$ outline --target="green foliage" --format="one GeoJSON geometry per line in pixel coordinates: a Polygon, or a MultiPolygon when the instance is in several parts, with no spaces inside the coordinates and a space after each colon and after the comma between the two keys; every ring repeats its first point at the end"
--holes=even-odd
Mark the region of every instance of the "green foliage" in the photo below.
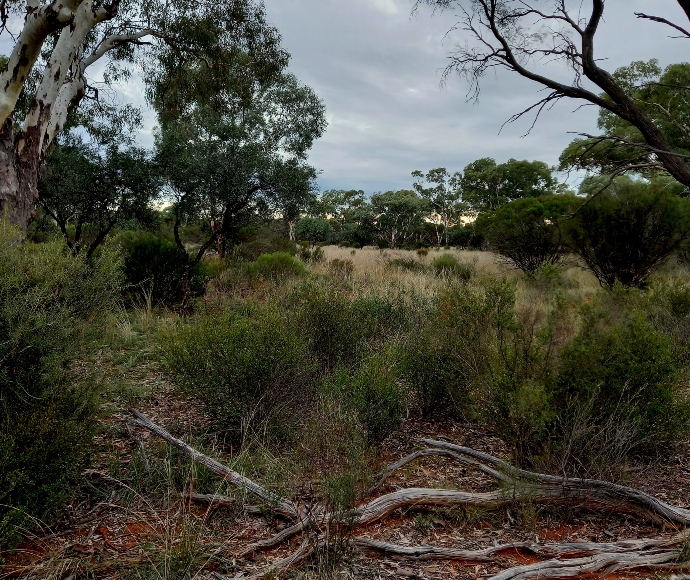
{"type": "Polygon", "coordinates": [[[319,218],[305,217],[298,222],[295,227],[295,235],[298,239],[308,241],[314,244],[321,242],[329,242],[333,234],[333,228],[327,219],[319,218]]]}
{"type": "Polygon", "coordinates": [[[416,306],[406,304],[402,296],[358,295],[353,297],[347,289],[324,281],[308,280],[292,291],[285,300],[285,307],[301,336],[305,337],[310,349],[324,371],[329,372],[336,368],[355,368],[371,352],[410,327],[418,313],[416,306]]]}
{"type": "Polygon", "coordinates": [[[421,225],[429,207],[429,202],[414,191],[408,190],[401,190],[375,194],[371,197],[371,206],[376,218],[376,227],[380,238],[379,242],[386,242],[391,249],[405,244],[410,239],[416,228],[421,225]]]}
{"type": "MultiPolygon", "coordinates": [[[[179,304],[184,294],[182,286],[181,277],[186,260],[174,242],[158,237],[153,234],[137,232],[122,232],[116,240],[122,248],[124,255],[124,271],[127,284],[127,295],[130,302],[136,303],[144,293],[151,293],[152,304],[164,304],[168,306],[179,304]]],[[[205,291],[205,272],[202,264],[197,264],[192,269],[191,275],[192,289],[197,296],[205,291]]]]}
{"type": "Polygon", "coordinates": [[[313,246],[308,242],[301,242],[299,245],[298,254],[299,258],[305,262],[310,263],[319,263],[325,261],[325,254],[321,246],[313,246]]]}
{"type": "Polygon", "coordinates": [[[196,395],[205,403],[208,410],[217,420],[219,425],[235,439],[250,430],[260,432],[266,429],[277,435],[293,426],[300,416],[299,409],[307,405],[311,398],[311,369],[306,342],[296,334],[283,315],[274,308],[253,306],[246,312],[215,316],[205,315],[192,319],[178,327],[162,331],[160,339],[162,355],[168,371],[175,384],[184,392],[196,395]]]}
{"type": "Polygon", "coordinates": [[[468,204],[472,211],[477,214],[496,209],[502,205],[516,199],[532,197],[539,197],[556,193],[557,189],[557,182],[554,178],[551,170],[546,163],[539,161],[519,161],[512,159],[503,164],[497,164],[495,160],[490,158],[482,158],[466,166],[459,183],[463,193],[463,201],[468,204]]]}
{"type": "Polygon", "coordinates": [[[453,276],[463,281],[469,281],[473,275],[474,269],[470,264],[460,262],[457,258],[449,254],[444,254],[433,260],[433,267],[437,275],[453,276]]]}
{"type": "Polygon", "coordinates": [[[609,188],[582,206],[572,219],[564,223],[571,245],[604,287],[612,288],[618,281],[625,286],[642,287],[651,273],[658,269],[687,237],[690,230],[690,201],[679,197],[665,188],[664,181],[634,181],[626,177],[617,179],[609,188]]]}
{"type": "Polygon", "coordinates": [[[409,258],[403,257],[390,259],[386,263],[386,267],[409,271],[412,272],[424,272],[427,268],[424,264],[414,258],[410,257],[409,258]]]}
{"type": "Polygon", "coordinates": [[[539,269],[546,265],[559,263],[569,250],[565,237],[561,231],[560,221],[573,212],[582,204],[582,200],[572,196],[553,196],[519,199],[508,203],[495,210],[484,213],[475,221],[475,232],[484,238],[490,248],[522,271],[532,275],[539,269]]]}
{"type": "Polygon", "coordinates": [[[398,384],[397,377],[396,355],[387,349],[366,358],[356,370],[349,372],[345,370],[336,371],[327,382],[326,389],[347,402],[354,409],[359,420],[366,432],[369,442],[374,443],[381,442],[397,428],[405,414],[407,407],[407,395],[404,389],[398,384]]]}
{"type": "MultiPolygon", "coordinates": [[[[640,107],[675,152],[682,155],[690,154],[690,141],[684,128],[690,112],[685,95],[685,88],[690,82],[690,66],[687,62],[672,64],[662,70],[657,59],[646,62],[637,61],[616,70],[613,74],[614,79],[623,89],[636,106],[640,107]]],[[[560,169],[594,171],[604,174],[628,168],[636,173],[641,172],[649,177],[659,176],[659,164],[655,153],[644,147],[646,141],[640,130],[607,109],[600,108],[598,123],[602,136],[613,138],[608,140],[604,138],[576,138],[560,155],[560,169]],[[636,147],[634,143],[642,143],[643,147],[636,147]]],[[[672,186],[680,193],[687,194],[687,188],[677,182],[672,186]]],[[[603,94],[602,98],[610,99],[609,95],[603,94]]]]}
{"type": "Polygon", "coordinates": [[[91,436],[96,428],[97,391],[93,381],[81,381],[72,364],[92,346],[93,328],[90,324],[114,305],[121,290],[121,259],[112,249],[106,248],[88,264],[82,258],[74,258],[57,243],[35,245],[27,243],[19,246],[17,232],[0,222],[0,490],[0,528],[11,529],[22,523],[21,513],[49,521],[69,498],[80,473],[87,464],[92,449],[91,436]]]}
{"type": "Polygon", "coordinates": [[[255,262],[250,265],[249,270],[253,275],[257,275],[265,278],[280,279],[290,276],[298,276],[307,273],[304,264],[287,252],[277,252],[272,254],[263,254],[257,258],[255,262]]]}

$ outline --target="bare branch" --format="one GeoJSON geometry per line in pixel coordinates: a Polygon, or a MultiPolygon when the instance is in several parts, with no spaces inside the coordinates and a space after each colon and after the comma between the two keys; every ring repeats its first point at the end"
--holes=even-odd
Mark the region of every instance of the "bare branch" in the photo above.
{"type": "Polygon", "coordinates": [[[682,33],[685,38],[690,38],[690,32],[684,28],[664,18],[656,16],[644,14],[636,11],[635,16],[641,19],[646,19],[667,25],[682,33]]]}

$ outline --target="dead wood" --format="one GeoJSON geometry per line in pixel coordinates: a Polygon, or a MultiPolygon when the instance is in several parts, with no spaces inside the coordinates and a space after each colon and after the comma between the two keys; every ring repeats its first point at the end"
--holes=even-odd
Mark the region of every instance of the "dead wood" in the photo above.
{"type": "MultiPolygon", "coordinates": [[[[382,495],[363,505],[343,513],[330,513],[322,506],[301,507],[276,495],[253,481],[199,452],[173,436],[139,412],[132,411],[135,418],[133,424],[153,432],[232,484],[265,502],[267,511],[284,517],[294,524],[272,537],[255,543],[236,553],[236,558],[276,547],[300,533],[306,533],[306,538],[298,550],[252,578],[261,578],[267,573],[290,568],[309,557],[316,548],[325,545],[323,530],[332,525],[352,531],[382,519],[399,508],[477,507],[498,508],[522,501],[554,505],[573,504],[620,513],[633,514],[648,521],[690,526],[690,510],[668,504],[642,491],[604,481],[553,476],[521,470],[491,455],[449,443],[427,439],[420,440],[428,447],[414,452],[387,468],[382,475],[378,486],[397,470],[422,457],[439,456],[480,470],[501,482],[502,488],[488,492],[465,492],[457,490],[422,488],[409,488],[382,495]]],[[[448,559],[472,562],[507,562],[511,550],[528,551],[547,560],[533,564],[514,566],[495,576],[492,580],[515,580],[533,578],[558,578],[575,577],[582,574],[607,573],[645,568],[677,569],[682,545],[690,539],[689,529],[670,539],[625,540],[613,543],[580,542],[535,544],[527,542],[501,545],[479,550],[428,546],[406,547],[362,537],[353,537],[343,540],[356,549],[381,552],[393,556],[415,560],[448,559]]],[[[230,498],[191,493],[188,498],[211,504],[234,503],[230,498]]]]}

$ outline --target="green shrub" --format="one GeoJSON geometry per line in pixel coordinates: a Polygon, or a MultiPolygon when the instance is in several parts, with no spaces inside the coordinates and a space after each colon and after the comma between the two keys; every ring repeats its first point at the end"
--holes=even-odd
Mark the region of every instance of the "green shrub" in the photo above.
{"type": "Polygon", "coordinates": [[[249,270],[252,274],[266,278],[277,279],[283,278],[289,276],[298,276],[306,273],[306,269],[303,263],[288,253],[284,252],[278,252],[271,254],[263,254],[257,258],[255,262],[250,265],[249,270]]]}
{"type": "Polygon", "coordinates": [[[650,274],[657,270],[690,234],[690,200],[678,196],[667,187],[667,181],[635,181],[626,177],[619,177],[608,189],[583,205],[573,218],[564,223],[571,245],[603,286],[611,289],[617,282],[630,287],[644,287],[650,274]]]}
{"type": "Polygon", "coordinates": [[[236,440],[248,430],[260,431],[269,427],[274,434],[281,435],[281,429],[286,430],[299,419],[298,409],[310,404],[311,366],[305,342],[291,329],[283,315],[273,308],[252,306],[248,313],[217,316],[206,315],[193,319],[179,327],[161,331],[161,351],[167,370],[176,386],[184,392],[198,396],[217,420],[219,425],[236,440]]]}
{"type": "Polygon", "coordinates": [[[360,422],[364,428],[369,442],[374,443],[382,441],[398,427],[407,410],[407,394],[398,381],[397,363],[395,354],[388,348],[365,359],[360,367],[351,372],[344,370],[337,371],[326,382],[327,391],[338,396],[352,406],[360,422]]]}
{"type": "Polygon", "coordinates": [[[470,264],[462,263],[456,258],[449,254],[444,254],[433,260],[433,267],[437,275],[454,276],[464,281],[469,281],[472,277],[474,268],[470,264]]]}
{"type": "Polygon", "coordinates": [[[95,329],[99,314],[108,311],[116,304],[122,285],[121,258],[110,248],[105,248],[89,263],[68,254],[59,242],[39,245],[16,243],[17,232],[0,221],[0,491],[0,529],[4,529],[0,543],[11,538],[16,525],[24,524],[22,514],[49,521],[69,498],[92,452],[92,435],[96,430],[97,389],[93,381],[83,379],[83,369],[77,371],[73,364],[97,345],[95,329]]]}
{"type": "MultiPolygon", "coordinates": [[[[153,304],[163,304],[171,306],[179,303],[183,299],[182,276],[185,259],[174,242],[161,238],[149,233],[133,232],[122,232],[117,239],[117,243],[122,247],[124,255],[124,271],[127,284],[126,296],[130,302],[137,302],[143,294],[150,292],[153,304]]],[[[192,268],[192,289],[195,296],[204,293],[206,278],[203,265],[198,264],[192,268]]]]}
{"type": "Polygon", "coordinates": [[[340,247],[345,248],[349,248],[351,247],[351,243],[347,241],[342,241],[337,245],[340,247]]]}
{"type": "Polygon", "coordinates": [[[419,248],[416,250],[416,254],[421,258],[423,258],[427,256],[428,254],[428,249],[426,248],[419,248]]]}
{"type": "Polygon", "coordinates": [[[323,262],[325,258],[325,254],[321,246],[312,246],[307,242],[301,242],[299,246],[298,255],[301,260],[307,263],[318,263],[323,262]]]}
{"type": "Polygon", "coordinates": [[[565,215],[572,214],[582,203],[581,199],[571,195],[551,195],[538,198],[525,198],[512,201],[495,210],[484,213],[475,222],[475,231],[485,239],[490,249],[497,253],[515,267],[531,275],[544,266],[558,264],[569,251],[568,245],[559,223],[565,215]]]}
{"type": "Polygon", "coordinates": [[[328,242],[333,234],[333,227],[327,219],[309,217],[305,217],[298,222],[295,227],[295,235],[298,239],[308,241],[312,244],[322,242],[328,242]]]}
{"type": "Polygon", "coordinates": [[[295,288],[284,301],[284,307],[301,335],[304,337],[323,370],[327,373],[338,367],[354,368],[374,349],[384,344],[390,339],[412,327],[416,316],[420,311],[415,304],[406,304],[402,296],[353,295],[341,285],[331,284],[326,281],[316,281],[310,280],[295,288]]]}

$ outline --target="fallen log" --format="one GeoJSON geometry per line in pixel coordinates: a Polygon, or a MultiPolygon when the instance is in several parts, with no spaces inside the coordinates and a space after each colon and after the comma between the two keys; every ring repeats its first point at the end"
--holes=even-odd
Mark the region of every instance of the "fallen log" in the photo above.
{"type": "MultiPolygon", "coordinates": [[[[356,529],[380,520],[399,508],[477,507],[498,508],[522,501],[553,505],[574,504],[634,515],[653,522],[690,526],[690,510],[671,505],[641,491],[605,481],[560,477],[521,470],[491,455],[450,443],[428,439],[420,440],[429,447],[414,452],[387,468],[381,478],[381,483],[397,470],[417,459],[430,456],[444,457],[479,470],[501,482],[503,487],[489,492],[465,492],[457,490],[422,488],[409,488],[382,495],[363,505],[342,513],[330,513],[322,506],[301,507],[276,495],[255,482],[201,453],[175,437],[137,411],[132,411],[135,419],[132,424],[149,430],[232,484],[266,503],[266,509],[285,518],[294,524],[272,537],[248,546],[235,555],[241,557],[257,551],[274,548],[300,533],[308,534],[300,548],[291,555],[251,578],[260,578],[269,573],[290,568],[305,560],[318,547],[324,546],[324,527],[346,527],[350,534],[356,529]]],[[[515,543],[478,550],[428,546],[406,547],[362,537],[348,537],[343,540],[356,549],[382,552],[397,557],[416,560],[447,559],[475,562],[505,562],[507,551],[519,549],[549,559],[533,564],[513,566],[496,575],[492,580],[519,580],[533,578],[564,578],[587,574],[634,570],[644,568],[677,569],[682,545],[690,540],[690,529],[670,539],[625,540],[612,543],[596,543],[582,542],[554,544],[515,543]]]]}

